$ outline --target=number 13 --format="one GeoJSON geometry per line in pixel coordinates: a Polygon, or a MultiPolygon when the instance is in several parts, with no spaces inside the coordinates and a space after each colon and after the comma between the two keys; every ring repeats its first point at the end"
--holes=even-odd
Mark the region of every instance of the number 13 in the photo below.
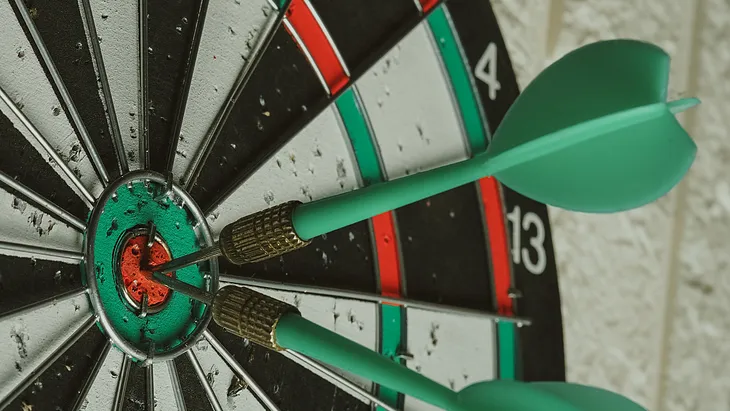
{"type": "Polygon", "coordinates": [[[544,247],[545,235],[545,227],[543,222],[534,212],[527,212],[522,216],[520,206],[515,206],[511,212],[507,214],[507,218],[512,226],[512,259],[515,264],[521,264],[532,274],[539,275],[543,273],[547,264],[547,255],[544,247]],[[536,234],[529,239],[529,246],[534,249],[537,255],[536,261],[531,261],[528,247],[521,247],[522,231],[528,232],[533,225],[536,230],[536,234]]]}

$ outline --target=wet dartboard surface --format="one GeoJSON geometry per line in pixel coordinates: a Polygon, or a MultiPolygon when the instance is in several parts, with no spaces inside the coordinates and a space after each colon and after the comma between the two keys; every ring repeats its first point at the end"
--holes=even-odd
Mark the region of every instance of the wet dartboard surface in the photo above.
{"type": "MultiPolygon", "coordinates": [[[[209,306],[149,281],[133,269],[148,238],[145,226],[151,220],[158,226],[149,257],[161,263],[213,244],[224,226],[244,216],[293,200],[305,203],[466,159],[486,149],[492,134],[519,92],[503,39],[489,1],[478,0],[240,0],[110,1],[0,0],[0,410],[102,410],[431,410],[434,406],[292,354],[271,351],[226,332],[212,321],[209,306]]],[[[265,261],[238,266],[218,258],[177,271],[177,278],[212,292],[225,285],[241,283],[298,307],[303,316],[456,390],[476,381],[492,379],[561,380],[565,378],[559,294],[546,207],[486,178],[312,239],[310,246],[265,261]],[[528,319],[529,324],[359,299],[357,295],[381,295],[528,319]]]]}

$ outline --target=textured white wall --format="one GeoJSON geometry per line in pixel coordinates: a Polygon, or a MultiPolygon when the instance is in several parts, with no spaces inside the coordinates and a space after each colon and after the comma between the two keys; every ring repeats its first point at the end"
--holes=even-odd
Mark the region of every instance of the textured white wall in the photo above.
{"type": "Polygon", "coordinates": [[[568,380],[598,385],[624,394],[653,411],[668,410],[719,411],[730,410],[730,225],[730,105],[730,6],[727,0],[556,0],[536,1],[496,0],[494,4],[522,88],[545,66],[576,47],[596,40],[627,37],[650,41],[664,48],[672,57],[670,97],[697,95],[704,104],[680,117],[699,147],[698,159],[684,182],[658,202],[630,212],[611,215],[585,215],[554,209],[550,210],[558,263],[564,319],[568,380]]]}

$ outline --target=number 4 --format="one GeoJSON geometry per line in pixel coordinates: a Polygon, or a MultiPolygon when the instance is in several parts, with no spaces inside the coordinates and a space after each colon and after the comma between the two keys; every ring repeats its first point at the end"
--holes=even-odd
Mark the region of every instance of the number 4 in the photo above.
{"type": "Polygon", "coordinates": [[[490,99],[495,100],[497,96],[497,92],[502,88],[497,78],[497,46],[491,41],[475,67],[475,76],[482,81],[488,86],[490,99]]]}

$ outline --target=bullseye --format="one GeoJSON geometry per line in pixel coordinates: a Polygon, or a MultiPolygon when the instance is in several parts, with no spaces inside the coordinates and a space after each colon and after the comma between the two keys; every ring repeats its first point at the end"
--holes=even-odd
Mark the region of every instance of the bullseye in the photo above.
{"type": "MultiPolygon", "coordinates": [[[[148,234],[132,233],[122,246],[119,258],[119,274],[121,278],[121,286],[129,301],[138,308],[142,304],[143,296],[147,295],[148,308],[152,310],[161,308],[169,297],[171,290],[163,285],[151,280],[151,271],[141,269],[141,262],[144,257],[145,247],[148,240],[148,234]]],[[[148,262],[153,266],[167,262],[171,260],[171,254],[163,240],[157,237],[149,250],[148,262]]],[[[173,275],[169,272],[168,277],[173,275]]]]}
{"type": "MultiPolygon", "coordinates": [[[[152,280],[152,273],[141,267],[156,266],[172,260],[176,256],[184,256],[214,244],[202,213],[188,193],[162,175],[148,171],[135,171],[127,174],[108,186],[98,200],[88,223],[88,230],[85,240],[85,260],[83,267],[92,306],[103,331],[121,351],[138,361],[150,363],[167,361],[176,357],[190,348],[192,342],[199,338],[210,320],[212,313],[207,305],[152,280]]],[[[172,270],[170,277],[186,283],[202,292],[217,292],[217,261],[213,259],[188,267],[172,270]]]]}

